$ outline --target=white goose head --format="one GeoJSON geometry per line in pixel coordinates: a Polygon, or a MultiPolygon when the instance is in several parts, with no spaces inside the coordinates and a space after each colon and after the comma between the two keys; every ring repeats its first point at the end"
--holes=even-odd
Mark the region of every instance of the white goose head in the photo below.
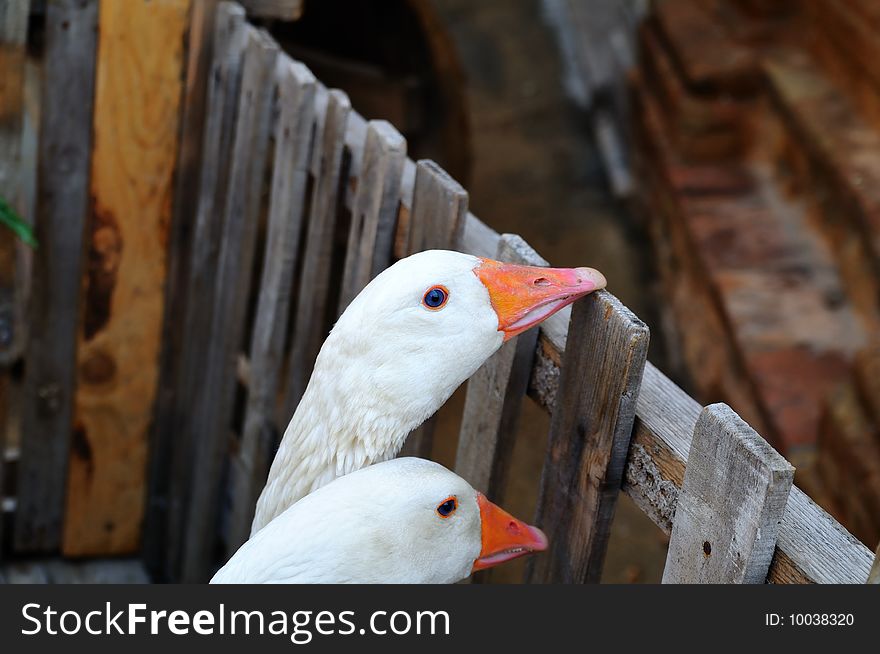
{"type": "Polygon", "coordinates": [[[252,532],[256,531],[301,497],[339,476],[396,455],[408,434],[426,419],[508,339],[528,329],[585,294],[605,286],[605,277],[592,268],[558,269],[513,265],[451,251],[424,251],[399,261],[374,278],[347,307],[321,348],[308,387],[285,433],[257,508],[252,532]]]}
{"type": "Polygon", "coordinates": [[[349,305],[327,339],[315,368],[330,365],[343,374],[353,366],[367,367],[358,378],[389,401],[387,412],[409,417],[404,422],[408,432],[429,416],[508,339],[536,324],[584,294],[605,286],[605,277],[590,268],[554,269],[505,264],[452,251],[433,250],[416,254],[394,264],[375,278],[349,305]]]}
{"type": "Polygon", "coordinates": [[[297,502],[248,540],[214,577],[211,583],[454,583],[477,571],[548,547],[546,538],[540,530],[521,522],[487,500],[461,478],[437,463],[415,458],[400,458],[368,467],[338,479],[297,502]]]}

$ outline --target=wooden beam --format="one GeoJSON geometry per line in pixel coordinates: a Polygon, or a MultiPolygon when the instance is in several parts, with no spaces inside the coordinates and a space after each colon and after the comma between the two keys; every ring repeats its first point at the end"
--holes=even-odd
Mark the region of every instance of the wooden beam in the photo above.
{"type": "Polygon", "coordinates": [[[248,32],[242,7],[234,3],[222,2],[218,6],[211,34],[214,52],[209,76],[202,148],[202,165],[199,172],[197,211],[185,293],[187,300],[182,317],[181,356],[172,394],[172,405],[158,405],[169,412],[158,417],[164,438],[173,439],[166,492],[158,495],[155,501],[167,517],[165,529],[156,534],[156,547],[148,549],[158,558],[147,560],[154,573],[164,579],[177,580],[182,552],[192,464],[196,451],[193,423],[196,403],[207,360],[207,338],[214,316],[214,285],[217,274],[219,247],[224,221],[225,198],[229,185],[230,163],[239,101],[243,58],[248,32]]]}
{"type": "Polygon", "coordinates": [[[214,286],[214,317],[207,335],[209,354],[199,394],[194,407],[193,428],[196,450],[191,462],[190,476],[193,481],[189,495],[180,578],[185,583],[206,582],[213,565],[211,554],[216,540],[221,497],[221,479],[228,448],[228,436],[232,418],[236,379],[236,369],[240,346],[246,328],[245,324],[260,213],[260,198],[266,172],[275,91],[277,84],[276,69],[279,47],[266,32],[249,27],[244,59],[242,78],[220,249],[214,286]]]}
{"type": "Polygon", "coordinates": [[[299,280],[297,309],[293,329],[292,350],[290,355],[288,384],[286,396],[286,417],[292,416],[309,380],[316,357],[327,334],[326,323],[334,238],[342,197],[344,174],[344,137],[351,106],[348,98],[342,91],[332,90],[327,94],[326,111],[322,127],[320,149],[316,144],[314,156],[319,162],[319,168],[313,189],[307,236],[303,259],[302,273],[299,280]]]}
{"type": "Polygon", "coordinates": [[[787,461],[725,404],[714,404],[704,409],[696,425],[682,488],[678,500],[663,577],[663,583],[764,583],[773,553],[794,476],[794,467],[787,461]]]}
{"type": "Polygon", "coordinates": [[[648,346],[649,329],[615,297],[604,291],[599,291],[574,304],[567,346],[562,365],[557,401],[552,415],[548,449],[543,471],[536,521],[547,534],[552,547],[548,555],[534,558],[529,568],[529,581],[578,583],[599,581],[611,526],[623,475],[648,346]]]}
{"type": "MultiPolygon", "coordinates": [[[[498,503],[502,502],[507,470],[515,440],[521,403],[527,390],[539,329],[531,329],[503,345],[468,381],[467,390],[455,463],[455,472],[464,478],[476,489],[498,503]]],[[[500,241],[496,260],[532,266],[548,266],[546,262],[519,235],[503,234],[500,241]]]]}
{"type": "Polygon", "coordinates": [[[337,316],[341,314],[358,293],[379,273],[391,263],[393,239],[397,224],[401,181],[404,161],[406,157],[406,140],[389,122],[377,120],[368,124],[359,177],[364,183],[359,183],[353,201],[352,215],[337,316]]]}
{"type": "Polygon", "coordinates": [[[200,172],[202,167],[203,127],[208,111],[207,103],[209,74],[211,70],[214,50],[214,30],[219,0],[192,0],[187,41],[188,54],[180,124],[180,134],[172,205],[165,307],[161,341],[160,368],[155,414],[149,447],[149,460],[147,477],[148,489],[145,511],[142,550],[146,565],[158,576],[165,551],[170,479],[176,442],[173,421],[177,389],[176,384],[184,354],[182,348],[184,321],[180,318],[186,314],[190,255],[194,245],[196,217],[198,209],[200,172]]]}
{"type": "Polygon", "coordinates": [[[40,245],[34,264],[22,427],[23,436],[17,488],[18,502],[13,545],[19,551],[49,551],[60,547],[73,413],[80,286],[82,278],[82,255],[89,208],[89,182],[92,135],[98,0],[59,0],[46,6],[46,43],[39,144],[36,221],[36,235],[40,245]]]}
{"type": "Polygon", "coordinates": [[[249,538],[256,503],[267,477],[278,434],[275,412],[278,385],[288,320],[294,271],[296,267],[305,209],[309,159],[315,108],[314,97],[316,80],[305,66],[284,56],[279,65],[279,116],[274,133],[275,149],[266,245],[255,322],[250,347],[248,396],[240,448],[233,460],[232,511],[226,545],[229,557],[249,538]]]}
{"type": "Polygon", "coordinates": [[[179,136],[179,112],[189,0],[167,0],[161,3],[138,0],[127,3],[100,3],[99,40],[94,115],[95,146],[92,158],[92,229],[89,235],[81,333],[77,351],[78,369],[74,436],[69,469],[63,551],[68,556],[132,553],[139,548],[144,501],[148,438],[158,378],[172,189],[179,136]]]}
{"type": "MultiPolygon", "coordinates": [[[[468,192],[433,161],[423,160],[416,163],[408,236],[408,254],[433,249],[460,249],[468,203],[468,192]]],[[[432,450],[436,418],[433,416],[409,435],[399,455],[429,458],[432,450]]]]}

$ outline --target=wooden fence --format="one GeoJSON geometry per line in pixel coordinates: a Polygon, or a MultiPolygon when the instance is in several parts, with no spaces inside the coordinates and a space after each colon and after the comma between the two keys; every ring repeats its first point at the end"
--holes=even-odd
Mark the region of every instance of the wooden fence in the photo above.
{"type": "MultiPolygon", "coordinates": [[[[387,121],[366,121],[353,110],[344,91],[326,89],[305,67],[284,54],[266,32],[249,25],[236,3],[195,3],[190,19],[187,73],[180,96],[152,97],[163,77],[146,76],[129,103],[143,96],[176,116],[166,137],[175,140],[176,161],[153,161],[170,197],[162,258],[152,270],[164,287],[164,300],[145,333],[140,325],[143,297],[126,308],[100,295],[144,286],[125,265],[152,236],[124,230],[119,213],[142,210],[138,199],[97,196],[89,208],[88,189],[102,191],[117,162],[99,136],[91,147],[96,1],[50,2],[40,159],[37,262],[22,406],[22,439],[15,492],[14,547],[17,552],[58,551],[69,555],[122,554],[140,547],[150,568],[162,579],[204,582],[214,565],[243,542],[276,445],[302,393],[323,337],[344,306],[371,278],[395,259],[425,248],[446,247],[501,260],[541,265],[547,263],[517,235],[499,235],[467,211],[467,193],[434,162],[408,160],[405,139],[387,121]],[[158,374],[120,396],[118,387],[145,362],[122,358],[125,329],[159,361],[158,374]],[[151,430],[119,422],[118,401],[151,407],[151,430]],[[83,320],[78,331],[76,297],[83,267],[88,277],[83,320]],[[87,261],[83,261],[81,239],[92,239],[87,261]],[[106,328],[121,323],[111,339],[106,328]]],[[[601,290],[503,346],[468,383],[455,469],[479,489],[501,502],[521,402],[527,394],[553,416],[535,518],[549,535],[552,551],[529,562],[528,582],[589,582],[598,581],[621,488],[671,538],[664,581],[864,583],[872,564],[872,553],[794,485],[792,467],[726,405],[702,407],[647,361],[648,328],[610,293],[601,290]]],[[[168,27],[169,16],[114,14],[111,3],[101,3],[99,69],[113,53],[103,42],[136,17],[139,30],[168,27]]],[[[430,454],[434,424],[429,420],[407,441],[406,453],[430,454]]],[[[95,117],[119,89],[102,87],[101,74],[95,96],[95,117]]],[[[169,71],[184,58],[173,47],[162,60],[169,71]]],[[[153,47],[154,38],[127,47],[153,47]]],[[[110,115],[96,127],[112,129],[110,115]]]]}

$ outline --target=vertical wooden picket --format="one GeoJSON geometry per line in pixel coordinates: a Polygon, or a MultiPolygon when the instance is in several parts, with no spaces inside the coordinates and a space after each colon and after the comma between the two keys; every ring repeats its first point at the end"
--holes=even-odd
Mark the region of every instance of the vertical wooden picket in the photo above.
{"type": "Polygon", "coordinates": [[[205,581],[211,568],[211,551],[216,537],[221,493],[220,482],[228,447],[236,380],[236,366],[244,331],[260,208],[260,194],[265,176],[274,97],[276,86],[276,66],[279,47],[266,33],[249,27],[243,66],[243,73],[221,240],[214,286],[214,319],[207,334],[207,363],[194,408],[193,433],[196,440],[190,473],[193,480],[185,525],[186,533],[180,577],[185,582],[205,581]]]}
{"type": "Polygon", "coordinates": [[[174,411],[177,400],[177,379],[185,356],[183,328],[188,302],[196,303],[199,299],[187,297],[190,268],[190,257],[195,243],[201,171],[203,166],[204,126],[207,117],[215,112],[209,104],[208,84],[213,62],[218,0],[192,0],[188,41],[188,58],[181,116],[180,145],[177,157],[168,258],[168,269],[156,405],[149,446],[149,461],[147,475],[148,490],[145,509],[142,553],[149,569],[159,572],[164,554],[169,499],[168,494],[175,445],[181,441],[174,431],[174,411]]]}
{"type": "Polygon", "coordinates": [[[725,404],[713,404],[704,409],[696,425],[674,519],[663,579],[663,583],[765,583],[793,480],[794,468],[735,413],[725,404]]]}
{"type": "MultiPolygon", "coordinates": [[[[173,402],[164,407],[169,413],[158,417],[163,433],[160,437],[174,443],[169,462],[159,461],[157,467],[167,466],[167,481],[161,475],[154,478],[151,490],[158,513],[157,520],[165,516],[165,528],[156,534],[161,545],[147,551],[157,553],[157,559],[147,561],[154,573],[168,579],[177,579],[183,546],[192,461],[195,456],[194,411],[207,360],[207,337],[214,314],[214,285],[217,273],[219,245],[223,226],[224,204],[229,182],[231,153],[238,110],[243,58],[248,31],[243,10],[236,3],[224,2],[218,6],[212,32],[214,54],[208,82],[205,123],[194,232],[185,293],[187,300],[181,328],[181,356],[173,389],[173,402]]],[[[157,451],[152,456],[160,456],[163,452],[157,451]]]]}
{"type": "Polygon", "coordinates": [[[41,255],[34,259],[33,281],[22,426],[23,437],[17,487],[18,507],[14,538],[15,548],[22,551],[54,550],[60,545],[73,414],[80,289],[82,277],[84,243],[89,209],[89,183],[93,112],[98,0],[59,0],[46,5],[46,41],[37,181],[36,233],[41,255]]]}
{"type": "Polygon", "coordinates": [[[268,222],[268,232],[255,321],[250,347],[250,379],[243,431],[239,450],[233,461],[233,504],[226,546],[229,556],[248,538],[256,503],[267,476],[273,448],[276,440],[275,405],[290,303],[292,285],[304,215],[310,150],[315,107],[315,78],[305,66],[283,56],[279,66],[279,115],[275,130],[275,150],[268,222]]]}
{"type": "Polygon", "coordinates": [[[530,581],[575,583],[599,581],[626,460],[649,341],[648,327],[607,291],[598,291],[577,302],[573,307],[555,407],[551,422],[548,450],[542,477],[536,522],[547,533],[551,546],[547,555],[534,558],[530,563],[527,576],[530,581]]]}
{"type": "Polygon", "coordinates": [[[327,309],[333,240],[343,192],[344,137],[351,106],[348,98],[342,91],[332,90],[328,94],[320,147],[319,170],[313,189],[302,271],[299,281],[296,314],[293,326],[292,350],[289,359],[289,372],[285,406],[288,420],[295,409],[305,389],[316,357],[327,334],[324,328],[327,309]]]}
{"type": "Polygon", "coordinates": [[[337,314],[341,314],[351,301],[369,281],[390,264],[399,205],[401,179],[406,152],[406,141],[392,125],[385,121],[373,120],[368,125],[359,178],[352,209],[352,216],[337,314]]]}

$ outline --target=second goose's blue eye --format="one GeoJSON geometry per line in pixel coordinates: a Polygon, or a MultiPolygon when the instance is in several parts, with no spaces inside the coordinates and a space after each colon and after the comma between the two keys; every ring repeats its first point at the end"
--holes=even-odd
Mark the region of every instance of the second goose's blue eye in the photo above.
{"type": "Polygon", "coordinates": [[[426,292],[423,298],[423,304],[428,308],[434,310],[442,308],[448,300],[448,291],[442,286],[437,285],[431,288],[426,292]]]}

